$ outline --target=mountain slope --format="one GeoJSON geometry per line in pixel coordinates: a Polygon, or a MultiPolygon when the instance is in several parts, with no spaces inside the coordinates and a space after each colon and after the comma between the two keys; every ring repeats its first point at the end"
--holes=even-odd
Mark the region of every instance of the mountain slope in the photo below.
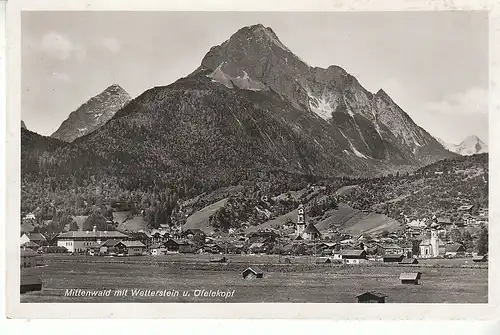
{"type": "Polygon", "coordinates": [[[42,166],[48,165],[52,164],[49,161],[52,156],[57,149],[64,147],[66,143],[56,139],[40,135],[25,128],[21,127],[21,170],[22,174],[28,174],[33,173],[38,174],[42,166]]]}
{"type": "Polygon", "coordinates": [[[24,121],[21,120],[21,128],[26,129],[27,129],[26,125],[25,125],[24,121]]]}
{"type": "MultiPolygon", "coordinates": [[[[241,29],[226,42],[210,50],[202,61],[201,66],[188,76],[168,86],[151,88],[114,113],[115,104],[99,96],[83,106],[61,126],[72,138],[80,135],[73,132],[81,114],[96,119],[115,113],[110,120],[95,130],[50,154],[51,159],[42,168],[46,175],[69,184],[95,182],[114,184],[128,190],[169,187],[183,194],[195,194],[242,182],[273,170],[318,176],[373,176],[417,167],[453,154],[445,150],[438,142],[419,127],[382,90],[374,95],[365,90],[354,77],[338,67],[332,66],[327,69],[310,68],[282,44],[271,29],[259,25],[241,29]],[[331,117],[321,112],[332,109],[331,117]],[[113,107],[109,113],[103,105],[113,107]],[[103,108],[96,114],[96,107],[103,108]]],[[[105,96],[115,96],[108,91],[105,96]]]]}
{"type": "Polygon", "coordinates": [[[83,136],[92,132],[100,127],[113,117],[116,112],[128,103],[131,99],[128,93],[118,85],[111,85],[99,94],[93,97],[69,115],[69,116],[51,136],[51,137],[68,142],[72,142],[77,138],[83,136]]]}

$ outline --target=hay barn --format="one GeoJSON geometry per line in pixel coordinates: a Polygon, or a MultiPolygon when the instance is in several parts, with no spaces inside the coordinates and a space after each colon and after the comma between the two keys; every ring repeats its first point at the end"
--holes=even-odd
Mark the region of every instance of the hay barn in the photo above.
{"type": "Polygon", "coordinates": [[[383,293],[372,291],[368,291],[363,293],[356,296],[358,304],[359,303],[385,303],[386,301],[387,296],[383,293]]]}
{"type": "Polygon", "coordinates": [[[242,272],[242,274],[243,278],[248,279],[264,278],[263,277],[263,271],[257,267],[253,266],[251,267],[249,267],[242,272]]]}
{"type": "Polygon", "coordinates": [[[405,257],[401,254],[402,255],[388,254],[383,256],[383,262],[386,263],[390,263],[401,262],[404,258],[405,257]]]}
{"type": "Polygon", "coordinates": [[[406,258],[402,259],[399,263],[399,264],[404,265],[413,265],[418,264],[418,260],[415,258],[406,258]]]}
{"type": "Polygon", "coordinates": [[[399,278],[401,282],[401,284],[411,284],[418,285],[421,278],[421,272],[411,272],[409,273],[401,273],[399,278]]]}

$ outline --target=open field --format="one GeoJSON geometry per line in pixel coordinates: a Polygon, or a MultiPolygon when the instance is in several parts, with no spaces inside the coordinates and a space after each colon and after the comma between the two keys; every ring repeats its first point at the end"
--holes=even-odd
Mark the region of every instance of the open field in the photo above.
{"type": "Polygon", "coordinates": [[[95,257],[95,261],[105,261],[109,263],[85,263],[83,259],[73,262],[63,263],[56,260],[48,261],[47,266],[28,269],[42,278],[44,285],[42,292],[34,292],[21,295],[21,302],[305,302],[328,303],[354,303],[356,295],[368,290],[380,291],[388,295],[387,303],[487,303],[488,268],[463,268],[458,265],[451,267],[434,267],[315,265],[305,262],[290,265],[270,264],[258,266],[264,271],[264,279],[246,280],[241,277],[241,272],[248,265],[244,263],[214,264],[205,261],[169,263],[165,262],[160,266],[144,265],[146,257],[136,257],[137,262],[131,257],[127,259],[127,264],[118,263],[122,259],[95,257]],[[110,297],[65,297],[66,289],[103,290],[111,290],[110,297]],[[400,273],[407,271],[422,271],[421,285],[400,285],[398,278],[400,273]],[[132,296],[132,290],[149,290],[179,291],[179,296],[132,296]],[[233,297],[195,297],[195,290],[234,291],[233,297]],[[126,296],[114,296],[116,290],[128,289],[126,296]],[[187,292],[190,296],[183,296],[183,291],[187,292]]]}

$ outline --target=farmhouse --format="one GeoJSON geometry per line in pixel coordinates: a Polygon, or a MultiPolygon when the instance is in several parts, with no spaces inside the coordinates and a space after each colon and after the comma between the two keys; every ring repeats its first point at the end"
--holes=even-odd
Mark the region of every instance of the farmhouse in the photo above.
{"type": "Polygon", "coordinates": [[[104,254],[115,251],[115,249],[118,243],[122,241],[119,239],[110,239],[103,242],[98,246],[98,250],[100,253],[104,253],[104,254]]]}
{"type": "Polygon", "coordinates": [[[315,259],[315,263],[318,264],[328,264],[332,263],[332,262],[331,258],[327,257],[319,257],[315,259]]]}
{"type": "Polygon", "coordinates": [[[178,252],[179,250],[179,244],[181,243],[173,239],[168,239],[167,241],[163,243],[163,245],[168,252],[178,252]]]}
{"type": "Polygon", "coordinates": [[[254,253],[264,253],[266,248],[264,244],[265,243],[253,243],[248,249],[249,252],[254,253]]]}
{"type": "Polygon", "coordinates": [[[48,245],[47,238],[46,240],[45,236],[39,233],[24,233],[21,237],[21,244],[28,242],[32,242],[40,246],[48,245]]]}
{"type": "Polygon", "coordinates": [[[401,255],[403,254],[403,250],[399,245],[395,244],[391,243],[393,244],[376,244],[377,248],[377,254],[382,255],[401,255]]]}
{"type": "Polygon", "coordinates": [[[31,250],[27,249],[28,250],[21,249],[20,253],[20,260],[21,258],[20,266],[21,268],[36,267],[38,264],[38,258],[39,260],[38,254],[31,250]]]}
{"type": "Polygon", "coordinates": [[[383,262],[385,263],[394,262],[398,262],[398,263],[402,261],[404,257],[402,254],[400,255],[384,255],[383,258],[383,262]]]}
{"type": "Polygon", "coordinates": [[[342,261],[346,264],[358,264],[362,263],[366,261],[366,251],[364,250],[349,250],[345,249],[347,250],[341,250],[341,253],[340,251],[342,261]]]}
{"type": "Polygon", "coordinates": [[[118,243],[124,246],[124,248],[129,256],[133,256],[142,255],[147,247],[141,242],[139,241],[122,241],[118,243]]]}
{"type": "Polygon", "coordinates": [[[242,272],[242,274],[243,278],[248,279],[263,278],[263,271],[257,267],[253,266],[251,267],[249,267],[242,272]]]}
{"type": "Polygon", "coordinates": [[[461,244],[457,243],[453,244],[447,244],[445,250],[446,250],[445,255],[448,256],[454,257],[461,256],[465,256],[465,251],[466,251],[465,247],[461,244]]]}
{"type": "Polygon", "coordinates": [[[401,284],[413,284],[418,285],[421,277],[421,272],[412,272],[410,273],[401,273],[399,278],[401,282],[401,284]]]}
{"type": "Polygon", "coordinates": [[[180,253],[190,253],[195,251],[194,248],[194,243],[188,240],[180,240],[178,243],[180,253]]]}
{"type": "Polygon", "coordinates": [[[385,301],[387,297],[388,296],[382,293],[372,291],[368,291],[363,293],[356,296],[358,304],[359,303],[385,303],[385,301]]]}
{"type": "Polygon", "coordinates": [[[96,231],[94,228],[94,231],[72,231],[60,234],[58,237],[57,244],[58,246],[65,247],[70,252],[84,252],[87,248],[96,244],[100,244],[105,241],[109,239],[118,239],[125,240],[129,238],[124,234],[117,231],[96,231]]]}
{"type": "Polygon", "coordinates": [[[167,250],[162,243],[156,243],[152,245],[151,244],[150,251],[151,255],[158,256],[156,255],[161,255],[165,254],[167,250]]]}

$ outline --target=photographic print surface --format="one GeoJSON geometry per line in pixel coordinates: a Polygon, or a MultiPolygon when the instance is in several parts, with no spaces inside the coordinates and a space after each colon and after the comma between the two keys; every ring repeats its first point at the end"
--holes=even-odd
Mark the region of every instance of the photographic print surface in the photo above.
{"type": "Polygon", "coordinates": [[[70,12],[28,11],[21,14],[21,121],[20,303],[411,303],[488,303],[488,12],[436,12],[70,12]]]}

